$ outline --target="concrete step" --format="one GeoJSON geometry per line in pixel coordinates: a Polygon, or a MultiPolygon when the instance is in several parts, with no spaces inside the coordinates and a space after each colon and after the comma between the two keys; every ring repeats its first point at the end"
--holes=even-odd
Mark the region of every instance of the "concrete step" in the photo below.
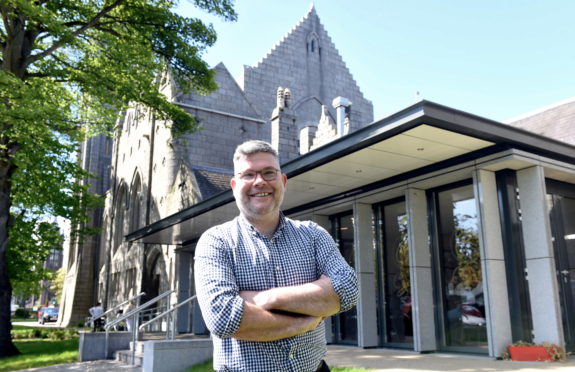
{"type": "Polygon", "coordinates": [[[145,341],[137,341],[134,343],[135,342],[130,342],[130,350],[134,350],[135,348],[136,353],[142,354],[144,351],[144,345],[145,341]]]}
{"type": "Polygon", "coordinates": [[[142,366],[143,364],[143,353],[135,353],[134,357],[131,350],[119,350],[114,353],[115,357],[114,359],[119,362],[125,364],[133,365],[138,366],[142,366]]]}

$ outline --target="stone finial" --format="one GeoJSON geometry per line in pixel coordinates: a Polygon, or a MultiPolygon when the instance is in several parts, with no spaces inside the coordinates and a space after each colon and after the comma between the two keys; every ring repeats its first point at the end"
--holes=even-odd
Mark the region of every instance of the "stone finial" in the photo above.
{"type": "Polygon", "coordinates": [[[283,109],[285,106],[285,93],[284,88],[280,86],[277,90],[277,94],[276,107],[280,109],[283,109]]]}
{"type": "Polygon", "coordinates": [[[291,107],[292,101],[292,94],[290,89],[288,88],[284,88],[280,86],[277,90],[276,97],[276,108],[280,110],[291,107]]]}
{"type": "Polygon", "coordinates": [[[288,108],[291,107],[292,100],[292,98],[293,100],[291,91],[289,88],[285,88],[284,91],[284,107],[288,108]]]}

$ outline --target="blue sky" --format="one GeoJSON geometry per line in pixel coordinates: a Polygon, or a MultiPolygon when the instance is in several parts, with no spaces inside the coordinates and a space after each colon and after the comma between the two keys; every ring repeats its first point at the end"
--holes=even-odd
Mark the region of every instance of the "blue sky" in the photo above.
{"type": "MultiPolygon", "coordinates": [[[[575,1],[571,0],[365,0],[355,1],[333,0],[315,0],[314,5],[321,21],[365,96],[373,102],[375,121],[424,99],[499,121],[504,121],[575,96],[575,1]]],[[[218,35],[218,42],[203,55],[212,66],[222,61],[238,80],[244,65],[255,65],[307,12],[312,2],[308,0],[236,0],[237,22],[223,22],[197,10],[182,0],[181,14],[197,17],[213,23],[218,35]]]]}

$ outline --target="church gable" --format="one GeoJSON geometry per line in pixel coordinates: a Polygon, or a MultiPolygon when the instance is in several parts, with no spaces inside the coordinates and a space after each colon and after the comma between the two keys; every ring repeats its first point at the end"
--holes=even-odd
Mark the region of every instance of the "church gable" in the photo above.
{"type": "Polygon", "coordinates": [[[352,116],[357,125],[356,129],[373,121],[373,108],[370,101],[366,100],[344,62],[334,44],[321,23],[313,5],[304,18],[255,66],[251,67],[245,65],[243,79],[244,91],[249,100],[254,103],[259,114],[264,118],[269,118],[275,106],[275,91],[279,86],[288,88],[293,92],[294,113],[300,122],[310,122],[316,120],[320,112],[313,113],[313,117],[306,117],[311,114],[306,111],[300,112],[297,109],[299,105],[313,97],[321,104],[327,106],[331,114],[335,117],[335,110],[330,104],[335,97],[342,96],[347,98],[353,102],[352,116]]]}

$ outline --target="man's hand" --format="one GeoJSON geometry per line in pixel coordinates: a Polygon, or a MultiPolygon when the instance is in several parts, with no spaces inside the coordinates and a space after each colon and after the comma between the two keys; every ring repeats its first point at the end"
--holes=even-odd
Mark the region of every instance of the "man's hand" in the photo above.
{"type": "Polygon", "coordinates": [[[263,342],[283,339],[296,336],[310,331],[315,329],[323,319],[321,317],[307,316],[293,316],[285,314],[281,314],[268,311],[247,301],[244,301],[244,309],[242,318],[239,329],[232,337],[242,340],[263,342]]]}
{"type": "Polygon", "coordinates": [[[324,318],[335,314],[339,311],[340,307],[339,297],[333,288],[330,278],[322,274],[319,280],[301,285],[295,286],[273,288],[265,291],[241,291],[240,295],[245,301],[260,307],[265,310],[278,310],[286,312],[320,317],[324,318]]]}

